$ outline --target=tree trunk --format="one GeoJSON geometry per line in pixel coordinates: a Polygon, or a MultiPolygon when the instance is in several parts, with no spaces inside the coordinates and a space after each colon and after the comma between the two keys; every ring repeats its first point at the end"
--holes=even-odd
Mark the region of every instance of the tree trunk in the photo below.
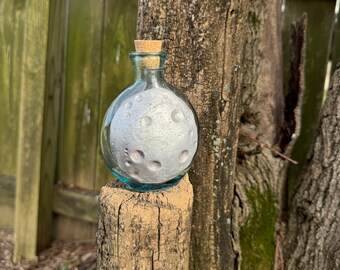
{"type": "Polygon", "coordinates": [[[234,174],[238,135],[239,107],[240,93],[242,85],[243,59],[245,44],[245,24],[248,14],[248,0],[188,1],[181,0],[175,1],[158,0],[153,1],[139,1],[138,24],[138,39],[163,39],[168,42],[166,48],[169,54],[168,64],[166,70],[166,78],[170,83],[183,90],[196,110],[199,118],[200,126],[200,147],[193,167],[190,172],[190,176],[194,189],[194,204],[191,246],[191,269],[233,269],[235,257],[231,227],[231,210],[234,186],[234,174]]]}
{"type": "MultiPolygon", "coordinates": [[[[259,1],[199,1],[188,2],[181,0],[174,2],[159,0],[155,1],[140,1],[138,17],[138,38],[164,39],[168,41],[169,63],[167,69],[167,81],[182,89],[197,110],[201,126],[201,146],[193,168],[190,173],[194,189],[194,202],[191,244],[191,269],[282,269],[283,258],[279,256],[283,234],[279,221],[284,220],[289,198],[286,176],[287,161],[274,155],[272,151],[260,147],[264,144],[286,154],[290,152],[300,129],[300,107],[304,86],[304,73],[306,18],[302,18],[293,28],[290,91],[285,98],[283,92],[281,50],[281,16],[279,0],[259,1]],[[238,148],[237,166],[234,162],[237,144],[238,148]],[[240,115],[240,135],[238,144],[238,121],[240,115]],[[233,173],[236,166],[236,180],[233,173]],[[238,106],[240,99],[243,106],[238,106]]],[[[312,176],[304,177],[310,179],[310,184],[303,180],[293,204],[286,244],[289,269],[308,269],[312,263],[307,264],[308,260],[312,261],[323,255],[333,256],[326,265],[327,259],[315,261],[315,267],[338,267],[336,250],[340,248],[335,233],[340,231],[334,217],[339,217],[335,205],[339,196],[331,195],[325,198],[315,192],[318,187],[323,195],[333,189],[338,190],[336,182],[328,181],[323,184],[314,180],[317,175],[336,175],[335,154],[332,159],[327,148],[332,140],[328,137],[323,141],[324,151],[320,149],[321,143],[315,145],[319,154],[324,156],[324,160],[315,159],[312,176]],[[333,237],[332,243],[326,235],[318,236],[318,231],[326,228],[333,237]],[[331,162],[335,165],[331,168],[322,173],[321,161],[324,167],[331,162]],[[306,203],[317,202],[315,195],[321,198],[317,206],[306,207],[306,203]],[[318,249],[313,245],[319,243],[327,246],[317,254],[318,249]],[[318,226],[322,220],[330,223],[320,228],[318,226]],[[303,200],[305,196],[313,198],[303,200]],[[332,203],[334,208],[328,210],[332,203]]],[[[336,121],[332,125],[333,150],[336,143],[336,121]]]]}
{"type": "MultiPolygon", "coordinates": [[[[242,92],[242,109],[238,150],[238,160],[233,201],[233,215],[232,222],[233,226],[234,246],[237,255],[234,269],[273,269],[275,249],[275,239],[277,219],[280,215],[281,193],[283,175],[282,172],[287,162],[276,156],[269,150],[259,146],[259,142],[274,148],[281,152],[279,148],[282,126],[285,121],[284,116],[284,100],[282,84],[281,39],[281,20],[280,1],[272,0],[268,1],[250,1],[251,5],[247,20],[247,42],[244,65],[245,71],[242,92]]],[[[293,142],[287,140],[286,145],[293,142]]]]}
{"type": "Polygon", "coordinates": [[[291,205],[285,244],[286,266],[287,269],[312,269],[323,270],[340,269],[340,168],[340,69],[339,65],[333,77],[333,84],[329,90],[328,97],[322,112],[320,124],[318,129],[314,146],[309,156],[307,164],[301,177],[291,205]]]}

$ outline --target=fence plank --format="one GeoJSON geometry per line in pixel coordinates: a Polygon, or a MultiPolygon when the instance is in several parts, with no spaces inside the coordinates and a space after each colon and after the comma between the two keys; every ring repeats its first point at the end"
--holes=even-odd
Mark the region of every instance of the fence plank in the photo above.
{"type": "Polygon", "coordinates": [[[15,181],[14,177],[4,175],[0,175],[0,205],[7,205],[12,207],[14,206],[15,192],[15,181]]]}
{"type": "Polygon", "coordinates": [[[22,47],[22,68],[21,72],[12,74],[20,85],[21,95],[19,121],[19,133],[18,156],[16,188],[15,213],[15,237],[14,261],[18,261],[22,257],[33,259],[36,254],[36,249],[38,210],[41,161],[42,131],[43,110],[44,106],[45,78],[45,71],[48,28],[49,0],[42,0],[40,1],[18,1],[18,16],[14,32],[22,40],[16,39],[15,44],[22,47]]]}
{"type": "MultiPolygon", "coordinates": [[[[67,189],[57,186],[55,190],[52,198],[53,204],[53,209],[54,213],[67,217],[74,218],[79,220],[97,224],[98,220],[98,192],[89,192],[85,190],[77,189],[67,189]]],[[[15,195],[15,181],[13,181],[13,177],[6,176],[4,175],[0,175],[0,206],[10,207],[14,207],[15,195]]],[[[52,226],[48,229],[51,231],[52,226]]],[[[12,210],[9,214],[13,214],[12,210]]]]}
{"type": "MultiPolygon", "coordinates": [[[[18,136],[17,132],[18,124],[19,98],[20,92],[17,86],[17,82],[13,77],[16,71],[18,71],[21,67],[20,62],[22,51],[20,48],[21,44],[14,43],[15,38],[21,40],[18,31],[14,32],[15,24],[17,24],[16,30],[21,29],[18,25],[22,22],[14,20],[18,13],[14,6],[14,1],[0,1],[0,161],[0,174],[11,176],[15,176],[16,172],[16,158],[17,140],[18,136]]],[[[0,222],[0,228],[12,228],[13,224],[13,206],[4,203],[0,203],[0,211],[1,215],[0,222]]],[[[3,189],[0,185],[0,198],[3,197],[3,189]]],[[[11,181],[15,181],[15,177],[10,177],[11,181]]]]}
{"type": "Polygon", "coordinates": [[[97,224],[95,224],[88,222],[83,221],[76,218],[68,217],[61,215],[60,215],[54,224],[55,234],[56,235],[58,240],[67,240],[65,241],[75,240],[94,239],[96,234],[97,228],[97,224]],[[69,229],[71,228],[76,228],[74,229],[69,229]]]}
{"type": "Polygon", "coordinates": [[[16,172],[16,152],[15,150],[17,146],[17,130],[19,103],[19,97],[20,93],[18,87],[13,87],[15,82],[14,76],[16,71],[19,71],[21,65],[16,65],[16,61],[20,61],[22,52],[22,45],[17,42],[21,40],[18,32],[14,32],[14,28],[20,32],[21,28],[19,24],[23,23],[19,20],[14,21],[14,17],[20,15],[17,10],[13,13],[14,4],[13,1],[0,1],[0,146],[0,157],[2,157],[0,167],[0,173],[14,176],[16,172]]]}
{"type": "Polygon", "coordinates": [[[55,190],[54,201],[54,209],[55,213],[61,214],[68,217],[75,218],[85,221],[97,224],[98,214],[98,193],[91,192],[87,192],[80,190],[71,190],[58,188],[55,190]]]}
{"type": "Polygon", "coordinates": [[[53,195],[57,156],[57,140],[59,124],[60,96],[64,86],[63,73],[63,66],[65,50],[65,29],[66,17],[65,7],[66,1],[50,0],[50,13],[49,20],[48,43],[46,66],[46,86],[44,112],[42,148],[41,159],[40,192],[39,201],[38,228],[37,251],[41,250],[47,247],[50,243],[52,236],[52,225],[53,195]]]}
{"type": "Polygon", "coordinates": [[[61,134],[60,151],[60,155],[58,159],[59,166],[58,175],[59,179],[66,184],[88,189],[92,190],[94,186],[97,144],[99,100],[101,69],[102,45],[102,40],[104,9],[104,0],[88,0],[85,5],[83,0],[70,0],[69,4],[67,46],[66,76],[64,102],[63,129],[61,134]]]}
{"type": "Polygon", "coordinates": [[[0,211],[1,215],[0,222],[0,228],[5,229],[12,229],[13,227],[14,215],[14,209],[15,187],[15,178],[11,176],[1,175],[0,176],[0,211]]]}
{"type": "MultiPolygon", "coordinates": [[[[102,72],[101,78],[100,109],[99,115],[100,119],[99,124],[100,124],[108,107],[113,99],[117,96],[124,87],[131,83],[133,76],[133,69],[128,54],[133,48],[133,42],[136,30],[136,26],[137,2],[134,0],[119,0],[117,1],[106,1],[104,26],[103,45],[102,72]]],[[[98,190],[107,183],[108,180],[113,177],[105,165],[101,156],[100,147],[98,147],[97,155],[96,178],[95,189],[98,190]]]]}

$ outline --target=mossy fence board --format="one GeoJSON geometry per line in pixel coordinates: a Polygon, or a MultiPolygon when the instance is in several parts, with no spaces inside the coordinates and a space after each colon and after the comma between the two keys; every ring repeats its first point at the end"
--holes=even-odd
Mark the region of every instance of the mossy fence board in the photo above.
{"type": "Polygon", "coordinates": [[[127,52],[132,50],[136,24],[137,2],[132,0],[125,1],[95,0],[84,1],[80,0],[54,0],[34,1],[0,0],[0,213],[0,228],[16,229],[17,238],[16,249],[16,258],[33,257],[36,251],[47,246],[52,238],[94,238],[97,220],[97,192],[111,177],[102,161],[98,141],[98,135],[102,119],[110,101],[132,80],[132,68],[127,52]]]}
{"type": "MultiPolygon", "coordinates": [[[[0,1],[0,163],[0,174],[7,176],[12,176],[12,178],[4,178],[8,181],[15,181],[16,167],[16,162],[18,139],[18,119],[20,96],[20,81],[14,75],[20,76],[22,67],[21,63],[23,48],[22,36],[23,28],[23,16],[22,7],[14,1],[0,1]]],[[[1,214],[0,223],[0,227],[9,228],[13,227],[13,207],[0,203],[0,210],[1,214]]],[[[0,187],[0,196],[3,197],[2,193],[5,192],[0,187]]]]}

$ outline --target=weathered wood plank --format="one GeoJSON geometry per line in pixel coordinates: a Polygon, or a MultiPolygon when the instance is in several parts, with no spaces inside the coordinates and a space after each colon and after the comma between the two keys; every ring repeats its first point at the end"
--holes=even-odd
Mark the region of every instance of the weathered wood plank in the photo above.
{"type": "Polygon", "coordinates": [[[1,212],[0,221],[0,228],[5,229],[11,229],[13,228],[14,216],[14,208],[15,186],[15,178],[11,176],[1,175],[0,176],[0,214],[1,212]]]}
{"type": "Polygon", "coordinates": [[[64,102],[64,110],[60,146],[58,178],[66,184],[89,189],[93,189],[95,180],[97,151],[97,136],[99,124],[98,120],[100,84],[101,73],[102,39],[104,11],[104,0],[96,0],[86,1],[86,5],[83,0],[70,0],[68,8],[69,12],[68,16],[67,55],[65,71],[66,75],[64,102]]]}
{"type": "MultiPolygon", "coordinates": [[[[136,28],[137,0],[118,0],[116,1],[106,1],[104,25],[103,44],[102,71],[101,78],[99,124],[101,125],[101,122],[108,107],[115,97],[119,94],[122,89],[132,82],[133,74],[132,64],[131,63],[128,54],[129,51],[133,50],[133,41],[135,36],[136,28]]],[[[103,161],[100,150],[98,146],[97,155],[96,178],[95,189],[98,190],[107,183],[108,180],[113,178],[103,161]]]]}
{"type": "Polygon", "coordinates": [[[98,192],[87,192],[83,190],[72,190],[57,188],[55,191],[53,208],[54,212],[65,216],[79,219],[85,221],[93,223],[97,223],[98,217],[98,192]]]}
{"type": "Polygon", "coordinates": [[[16,79],[16,74],[20,74],[21,67],[20,63],[22,55],[22,46],[21,42],[22,24],[23,23],[21,9],[15,1],[0,1],[0,154],[1,160],[0,169],[0,173],[14,176],[16,173],[16,153],[18,133],[17,135],[20,88],[16,79]]]}
{"type": "MultiPolygon", "coordinates": [[[[98,220],[98,192],[90,192],[85,190],[77,189],[66,189],[56,186],[52,199],[53,205],[53,212],[63,216],[77,219],[81,221],[86,221],[92,223],[97,224],[98,220]]],[[[0,175],[0,205],[6,205],[6,207],[13,207],[15,199],[15,181],[13,181],[13,177],[3,176],[5,175],[0,175]]]]}
{"type": "Polygon", "coordinates": [[[59,240],[64,240],[68,241],[73,240],[95,239],[95,237],[97,229],[97,224],[92,223],[83,221],[76,218],[74,218],[63,216],[59,216],[54,225],[54,234],[56,235],[56,239],[59,240]],[[68,228],[76,228],[75,230],[71,230],[68,228]]]}
{"type": "Polygon", "coordinates": [[[59,122],[60,100],[61,93],[64,86],[64,76],[63,71],[65,55],[65,35],[66,31],[65,27],[66,17],[65,7],[66,1],[50,0],[50,10],[46,69],[46,86],[43,125],[43,134],[41,160],[40,188],[39,201],[37,251],[42,250],[48,246],[52,237],[52,225],[53,195],[55,178],[55,174],[57,162],[57,146],[59,122]]]}
{"type": "MultiPolygon", "coordinates": [[[[17,3],[13,1],[0,1],[0,161],[0,174],[4,175],[13,176],[16,174],[16,167],[18,128],[18,117],[19,105],[20,87],[18,87],[18,82],[15,78],[14,75],[21,70],[22,44],[14,41],[21,41],[22,21],[20,18],[22,15],[17,3]]],[[[0,228],[12,228],[14,222],[13,217],[14,210],[13,205],[9,205],[2,201],[0,204],[0,211],[1,215],[0,222],[0,228]]],[[[0,188],[0,198],[3,197],[1,187],[0,188]]],[[[12,177],[10,181],[16,181],[12,177]]]]}
{"type": "Polygon", "coordinates": [[[22,39],[16,39],[15,43],[23,44],[22,61],[22,71],[13,73],[13,80],[18,81],[21,93],[19,123],[19,133],[18,156],[16,187],[15,214],[15,234],[16,234],[13,260],[16,261],[23,257],[30,259],[34,258],[36,254],[38,215],[39,193],[40,182],[43,121],[44,100],[45,86],[45,74],[48,28],[49,4],[48,0],[40,1],[20,1],[20,18],[17,18],[18,22],[18,28],[15,28],[14,34],[19,36],[22,39]]]}
{"type": "Polygon", "coordinates": [[[0,176],[0,205],[5,205],[3,204],[10,206],[14,206],[15,190],[15,178],[11,176],[1,175],[0,176]]]}

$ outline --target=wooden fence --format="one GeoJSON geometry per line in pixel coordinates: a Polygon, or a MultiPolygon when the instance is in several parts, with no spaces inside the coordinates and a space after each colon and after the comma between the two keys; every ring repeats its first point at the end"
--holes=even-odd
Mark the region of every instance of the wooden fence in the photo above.
{"type": "Polygon", "coordinates": [[[52,236],[59,238],[93,238],[96,229],[97,211],[97,192],[111,177],[101,159],[97,136],[104,113],[110,102],[132,79],[132,69],[127,53],[132,49],[136,25],[137,2],[133,0],[120,0],[116,1],[102,0],[65,0],[19,1],[5,0],[0,2],[0,183],[0,228],[14,228],[23,249],[33,250],[36,245],[40,249],[47,245],[52,236]],[[52,216],[52,211],[57,215],[52,216]]]}
{"type": "MultiPolygon", "coordinates": [[[[110,102],[132,79],[132,68],[127,54],[132,48],[136,25],[137,1],[133,0],[60,0],[1,0],[0,5],[0,228],[14,229],[19,239],[20,248],[35,252],[35,246],[41,249],[48,245],[51,238],[66,239],[94,238],[97,219],[97,195],[100,188],[112,178],[102,160],[98,143],[98,134],[102,118],[110,102]]],[[[313,104],[322,98],[323,85],[316,82],[322,82],[324,75],[320,73],[320,67],[326,71],[335,1],[318,1],[287,1],[285,14],[284,47],[285,58],[289,54],[288,33],[290,23],[299,17],[304,10],[309,16],[306,74],[306,97],[310,105],[305,106],[304,115],[311,115],[309,122],[314,122],[319,110],[313,104]]],[[[338,25],[333,54],[333,59],[339,58],[340,29],[338,25]]],[[[294,159],[304,160],[297,148],[294,159]]],[[[308,129],[302,140],[310,135],[308,129]]]]}

